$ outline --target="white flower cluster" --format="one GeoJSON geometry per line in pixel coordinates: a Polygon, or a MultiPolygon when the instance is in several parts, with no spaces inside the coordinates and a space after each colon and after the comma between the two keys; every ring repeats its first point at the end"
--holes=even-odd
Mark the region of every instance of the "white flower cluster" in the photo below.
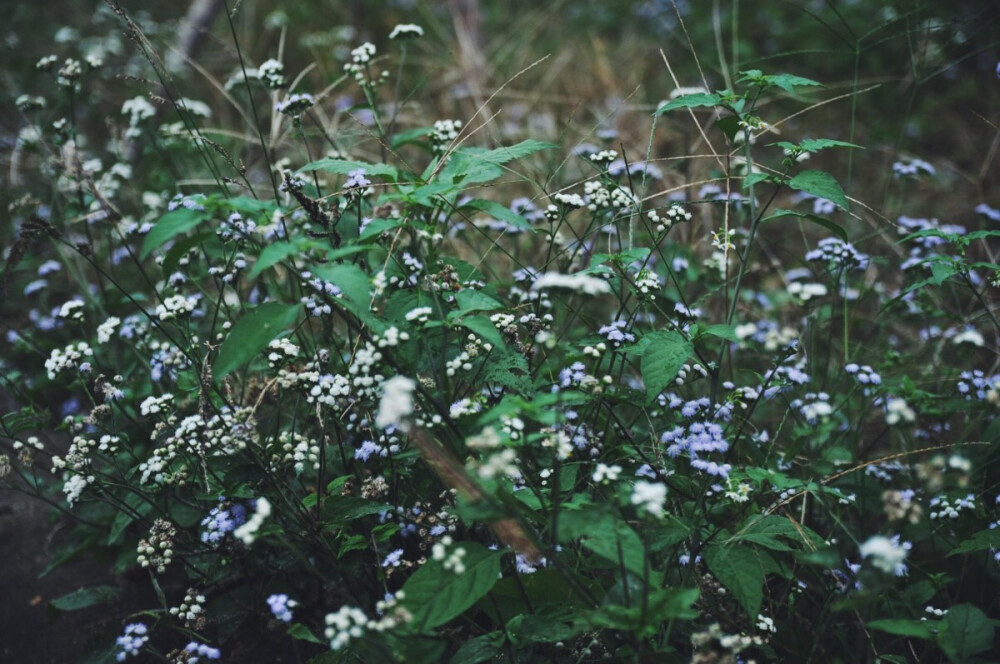
{"type": "Polygon", "coordinates": [[[164,573],[166,568],[172,562],[174,541],[177,534],[176,528],[169,522],[163,519],[155,519],[147,539],[141,539],[137,547],[137,562],[144,568],[151,568],[160,574],[164,573]]]}
{"type": "Polygon", "coordinates": [[[424,35],[424,31],[421,26],[413,24],[399,24],[394,27],[389,36],[389,40],[403,40],[412,38],[421,37],[424,35]]]}
{"type": "Polygon", "coordinates": [[[268,345],[269,352],[267,356],[269,367],[273,369],[285,362],[293,360],[299,355],[300,348],[286,338],[272,340],[268,345]]]}
{"type": "Polygon", "coordinates": [[[187,315],[193,312],[197,305],[198,299],[193,296],[174,295],[166,298],[156,309],[156,315],[162,321],[166,321],[187,315]]]}
{"type": "Polygon", "coordinates": [[[467,554],[466,550],[462,547],[456,547],[449,553],[446,549],[453,544],[453,540],[450,535],[446,535],[439,541],[434,543],[432,547],[432,559],[442,563],[442,567],[446,570],[451,570],[457,575],[463,574],[466,570],[463,560],[467,554]]]}
{"type": "Polygon", "coordinates": [[[446,374],[450,377],[455,376],[459,371],[468,372],[472,370],[472,366],[471,361],[484,352],[488,354],[493,348],[492,344],[484,342],[474,335],[470,333],[467,338],[468,342],[461,353],[451,360],[446,362],[446,374]]]}
{"type": "Polygon", "coordinates": [[[99,344],[107,343],[110,340],[113,333],[117,326],[121,324],[121,320],[117,317],[111,316],[104,322],[97,327],[97,340],[99,344]]]}
{"type": "Polygon", "coordinates": [[[76,369],[81,367],[84,363],[80,362],[85,358],[94,356],[89,344],[85,342],[80,342],[76,344],[71,344],[63,349],[54,349],[45,363],[45,368],[49,379],[54,380],[56,375],[67,369],[76,369]]]}
{"type": "Polygon", "coordinates": [[[413,617],[409,610],[399,604],[399,601],[405,599],[405,592],[401,589],[394,594],[387,594],[385,598],[376,603],[376,611],[381,617],[378,621],[370,620],[367,624],[367,629],[377,632],[383,632],[412,621],[413,617]]]}
{"type": "Polygon", "coordinates": [[[286,80],[284,74],[284,66],[280,61],[273,59],[268,59],[257,68],[255,76],[269,87],[273,89],[284,87],[286,80]]]}
{"type": "Polygon", "coordinates": [[[614,186],[608,190],[601,182],[594,180],[584,183],[585,198],[588,210],[595,212],[600,209],[612,208],[617,210],[637,205],[637,199],[631,192],[621,187],[614,186]]]}
{"type": "Polygon", "coordinates": [[[393,326],[387,329],[383,334],[372,337],[378,348],[393,347],[398,346],[400,342],[409,340],[410,336],[406,331],[400,331],[397,327],[393,326]]]}
{"type": "Polygon", "coordinates": [[[652,270],[645,269],[639,272],[635,279],[635,286],[639,300],[652,301],[656,299],[656,294],[661,288],[661,281],[658,275],[652,270]]]}
{"type": "Polygon", "coordinates": [[[74,299],[66,302],[60,307],[57,315],[59,318],[79,321],[83,320],[84,306],[85,306],[83,300],[74,299]]]}
{"type": "Polygon", "coordinates": [[[906,566],[904,562],[912,545],[908,542],[900,543],[898,536],[891,538],[876,534],[860,545],[859,550],[862,558],[866,559],[870,558],[873,565],[884,572],[900,576],[906,574],[906,566]]]}
{"type": "Polygon", "coordinates": [[[316,372],[304,372],[296,375],[300,381],[304,378],[311,380],[312,384],[306,397],[308,403],[319,403],[327,406],[334,407],[342,400],[350,395],[350,382],[348,378],[339,374],[325,374],[321,375],[316,372]]]}
{"type": "Polygon", "coordinates": [[[602,463],[598,463],[592,475],[592,480],[597,483],[608,483],[617,480],[623,470],[621,466],[616,464],[610,465],[602,463]]]}
{"type": "Polygon", "coordinates": [[[249,443],[256,443],[258,437],[251,409],[241,407],[234,410],[225,408],[207,420],[197,413],[184,418],[148,459],[140,464],[141,483],[171,484],[183,480],[187,474],[186,465],[182,463],[172,471],[172,461],[183,455],[201,458],[206,457],[231,456],[246,448],[249,443]]]}
{"type": "Polygon", "coordinates": [[[505,476],[515,480],[523,477],[517,464],[518,460],[517,454],[515,450],[511,448],[505,448],[497,452],[492,454],[487,457],[485,461],[480,464],[477,471],[478,476],[483,479],[489,479],[505,476]]]}
{"type": "Polygon", "coordinates": [[[319,458],[320,448],[318,443],[297,432],[291,433],[283,430],[279,435],[276,445],[276,449],[272,456],[272,465],[275,466],[279,463],[289,463],[293,464],[295,471],[300,474],[304,471],[307,463],[315,470],[319,470],[320,464],[319,458]]]}
{"type": "Polygon", "coordinates": [[[379,388],[386,378],[378,370],[378,365],[382,359],[382,355],[372,343],[366,342],[364,347],[357,350],[348,369],[352,386],[357,393],[358,397],[363,399],[368,398],[374,399],[379,396],[379,388]]]}
{"type": "Polygon", "coordinates": [[[325,618],[326,628],[324,634],[329,641],[331,650],[340,650],[352,639],[361,637],[368,622],[367,616],[361,609],[344,605],[335,613],[327,614],[325,618]]]}
{"type": "Polygon", "coordinates": [[[575,193],[557,193],[552,197],[556,202],[568,208],[575,209],[586,207],[587,203],[583,196],[575,193]]]}
{"type": "Polygon", "coordinates": [[[656,232],[661,233],[667,230],[677,223],[686,222],[691,220],[692,214],[680,205],[672,205],[662,216],[655,210],[651,210],[647,212],[647,216],[651,222],[655,225],[656,232]]]}
{"type": "Polygon", "coordinates": [[[165,411],[173,401],[174,395],[170,393],[165,393],[159,397],[153,396],[147,397],[140,405],[140,413],[144,416],[154,415],[165,411]]]}
{"type": "Polygon", "coordinates": [[[169,609],[170,614],[183,620],[186,627],[190,627],[192,623],[195,623],[204,611],[203,606],[206,600],[205,596],[192,589],[188,589],[183,600],[180,605],[169,609]]]}
{"type": "Polygon", "coordinates": [[[618,157],[618,153],[616,151],[608,149],[594,153],[589,156],[590,161],[596,164],[607,164],[612,162],[618,157]]]}
{"type": "Polygon", "coordinates": [[[397,376],[381,383],[383,392],[375,422],[375,426],[381,429],[391,426],[401,427],[404,419],[411,415],[414,409],[412,394],[416,387],[416,382],[406,376],[397,376]]]}
{"type": "Polygon", "coordinates": [[[662,517],[664,514],[664,505],[666,500],[667,488],[665,484],[657,482],[649,482],[642,480],[638,480],[634,486],[630,501],[634,505],[639,506],[654,517],[662,517]]]}
{"type": "Polygon", "coordinates": [[[534,281],[530,290],[535,291],[551,288],[564,288],[581,292],[590,295],[596,295],[610,292],[610,286],[605,280],[582,273],[568,275],[552,272],[547,272],[534,281]]]}
{"type": "Polygon", "coordinates": [[[432,308],[428,306],[424,306],[422,307],[417,307],[407,312],[405,319],[410,322],[416,321],[420,323],[426,323],[433,312],[432,308]]]}
{"type": "Polygon", "coordinates": [[[890,426],[898,424],[901,422],[908,423],[913,423],[916,419],[916,413],[903,398],[888,398],[885,405],[886,413],[886,421],[890,426]]]}
{"type": "Polygon", "coordinates": [[[788,285],[788,293],[794,298],[804,303],[815,297],[823,297],[829,292],[825,285],[818,283],[811,283],[793,282],[788,285]]]}
{"type": "Polygon", "coordinates": [[[242,541],[245,545],[249,546],[255,541],[258,532],[266,519],[271,513],[271,504],[265,497],[261,496],[255,500],[255,512],[246,522],[233,531],[233,536],[242,541]]]}
{"type": "Polygon", "coordinates": [[[443,153],[448,147],[458,136],[462,126],[462,122],[458,120],[439,120],[434,123],[433,130],[430,136],[433,150],[437,153],[443,153]]]}
{"type": "Polygon", "coordinates": [[[283,100],[275,103],[275,111],[295,118],[303,114],[315,105],[315,99],[311,94],[305,93],[295,93],[288,96],[283,100]]]}
{"type": "Polygon", "coordinates": [[[975,495],[970,493],[963,498],[952,499],[942,496],[937,496],[931,499],[929,506],[932,510],[929,514],[930,519],[948,518],[956,520],[962,511],[967,510],[971,510],[975,508],[975,495]]]}

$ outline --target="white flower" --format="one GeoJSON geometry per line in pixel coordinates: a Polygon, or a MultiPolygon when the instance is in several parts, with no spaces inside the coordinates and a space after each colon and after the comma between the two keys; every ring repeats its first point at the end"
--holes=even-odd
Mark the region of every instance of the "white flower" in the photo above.
{"type": "Polygon", "coordinates": [[[638,480],[634,486],[630,502],[634,505],[640,506],[653,516],[661,518],[664,514],[664,504],[666,499],[667,489],[666,484],[655,482],[647,482],[643,480],[638,480]]]}
{"type": "Polygon", "coordinates": [[[242,541],[248,546],[252,544],[256,538],[258,532],[264,521],[271,513],[271,505],[267,499],[263,497],[259,497],[256,501],[255,512],[245,523],[233,531],[234,536],[242,541]]]}
{"type": "Polygon", "coordinates": [[[411,379],[403,376],[397,376],[384,382],[382,386],[383,394],[375,421],[376,427],[383,429],[393,425],[402,426],[402,420],[413,413],[413,404],[412,393],[417,384],[411,379]]]}
{"type": "Polygon", "coordinates": [[[871,537],[859,547],[862,558],[870,558],[873,565],[877,568],[889,573],[899,576],[905,574],[906,570],[905,560],[908,554],[908,549],[912,546],[908,543],[899,544],[898,537],[890,538],[880,535],[876,535],[871,537]]]}
{"type": "Polygon", "coordinates": [[[389,36],[389,40],[405,39],[424,36],[424,30],[420,26],[413,24],[400,24],[395,26],[389,36]]]}
{"type": "Polygon", "coordinates": [[[589,295],[593,295],[610,292],[610,287],[606,281],[581,273],[570,275],[565,275],[553,272],[549,272],[539,277],[531,286],[531,290],[535,291],[550,288],[565,288],[582,292],[589,295]]]}

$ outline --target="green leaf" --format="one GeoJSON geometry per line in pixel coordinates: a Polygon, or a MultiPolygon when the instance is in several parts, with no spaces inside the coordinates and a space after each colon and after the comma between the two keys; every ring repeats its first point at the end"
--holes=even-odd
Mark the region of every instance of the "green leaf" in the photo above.
{"type": "Polygon", "coordinates": [[[833,176],[824,171],[812,170],[805,170],[786,182],[792,188],[822,198],[829,200],[845,211],[849,211],[849,203],[842,188],[833,176]]]}
{"type": "Polygon", "coordinates": [[[721,584],[731,592],[736,600],[744,609],[753,621],[759,613],[763,595],[763,585],[765,580],[764,567],[758,553],[753,548],[736,544],[726,545],[714,542],[705,548],[703,556],[708,568],[721,584]]]}
{"type": "Polygon", "coordinates": [[[388,511],[391,506],[354,496],[332,496],[325,499],[323,503],[323,517],[328,524],[341,523],[363,517],[388,511]]]}
{"type": "Polygon", "coordinates": [[[287,630],[288,635],[296,639],[307,641],[313,643],[327,645],[327,642],[324,641],[315,636],[309,628],[302,624],[294,623],[287,630]]]}
{"type": "Polygon", "coordinates": [[[676,377],[679,370],[693,352],[693,347],[690,341],[686,339],[677,331],[660,330],[646,335],[642,338],[650,338],[642,355],[640,368],[646,391],[647,403],[652,403],[657,397],[676,377]]]}
{"type": "Polygon", "coordinates": [[[800,150],[804,152],[816,153],[821,150],[833,147],[843,147],[850,148],[865,149],[864,146],[842,141],[831,139],[806,139],[797,144],[785,141],[782,141],[771,144],[789,150],[800,150]]]}
{"type": "Polygon", "coordinates": [[[368,276],[359,266],[352,264],[327,264],[314,267],[312,271],[315,275],[332,283],[341,289],[342,293],[354,303],[364,310],[368,310],[370,303],[370,281],[368,276]]]}
{"type": "Polygon", "coordinates": [[[403,586],[405,597],[403,603],[414,616],[410,626],[421,631],[427,631],[446,623],[464,612],[490,591],[499,579],[501,553],[490,551],[478,543],[470,542],[460,542],[452,545],[448,551],[449,555],[460,546],[466,553],[462,559],[465,569],[461,575],[451,570],[444,569],[440,561],[429,560],[409,578],[403,586]]]}
{"type": "Polygon", "coordinates": [[[504,341],[499,331],[493,323],[484,315],[463,316],[457,323],[457,324],[475,333],[489,343],[493,344],[494,348],[499,349],[504,347],[504,341]]]}
{"type": "Polygon", "coordinates": [[[470,312],[479,311],[487,311],[505,308],[502,303],[480,291],[472,289],[464,289],[455,293],[455,299],[458,309],[453,315],[462,315],[470,312]]]}
{"type": "Polygon", "coordinates": [[[628,570],[640,577],[645,574],[645,550],[637,533],[620,517],[613,514],[604,508],[594,508],[578,511],[564,511],[560,516],[558,524],[560,542],[567,542],[579,539],[581,545],[616,566],[623,565],[628,570]]]}
{"type": "Polygon", "coordinates": [[[364,170],[367,176],[385,176],[398,182],[399,174],[397,169],[383,164],[372,164],[350,160],[325,158],[310,163],[299,169],[299,173],[319,170],[332,173],[346,175],[357,170],[364,170]]]}
{"type": "Polygon", "coordinates": [[[507,351],[501,345],[487,356],[480,379],[483,383],[494,383],[517,391],[525,395],[533,394],[533,387],[527,362],[522,355],[507,351]]]}
{"type": "Polygon", "coordinates": [[[869,621],[868,626],[872,629],[895,635],[923,639],[933,639],[940,621],[922,620],[892,619],[869,621]]]}
{"type": "Polygon", "coordinates": [[[433,127],[421,127],[397,133],[390,138],[390,147],[395,150],[405,145],[417,142],[422,138],[431,134],[434,132],[433,127]]]}
{"type": "Polygon", "coordinates": [[[530,643],[551,643],[570,639],[587,629],[586,623],[582,621],[573,624],[566,622],[572,615],[564,611],[562,619],[542,614],[524,614],[514,617],[507,625],[507,630],[513,642],[518,645],[530,643]]]}
{"type": "Polygon", "coordinates": [[[0,419],[3,424],[3,428],[5,435],[14,436],[21,432],[32,429],[36,429],[44,427],[49,420],[50,414],[48,410],[39,410],[29,407],[24,407],[19,411],[4,414],[0,419]]]}
{"type": "Polygon", "coordinates": [[[448,664],[479,664],[493,659],[501,651],[505,638],[502,632],[496,631],[467,640],[451,658],[448,664]]]}
{"type": "Polygon", "coordinates": [[[655,113],[657,115],[681,108],[712,107],[720,104],[722,97],[716,93],[695,93],[676,98],[659,107],[655,113]]]}
{"type": "Polygon", "coordinates": [[[951,551],[947,556],[957,555],[977,551],[982,551],[996,548],[1000,548],[1000,528],[981,530],[976,533],[970,538],[962,542],[951,551]]]}
{"type": "Polygon", "coordinates": [[[254,279],[263,271],[293,255],[301,252],[300,248],[294,244],[286,242],[276,242],[269,245],[263,249],[255,262],[253,267],[247,275],[247,279],[254,279]]]}
{"type": "Polygon", "coordinates": [[[295,322],[300,312],[300,305],[285,305],[278,303],[264,303],[237,321],[221,346],[213,367],[214,379],[219,380],[251,360],[267,347],[270,341],[295,322]]]}
{"type": "Polygon", "coordinates": [[[151,229],[144,239],[140,254],[140,260],[144,260],[151,252],[158,248],[177,235],[193,228],[211,217],[206,210],[194,210],[182,207],[164,215],[151,229]]]}
{"type": "Polygon", "coordinates": [[[498,165],[528,156],[539,151],[551,149],[558,147],[556,144],[531,139],[527,139],[513,146],[502,147],[475,154],[476,159],[482,161],[498,165]]]}
{"type": "Polygon", "coordinates": [[[952,662],[965,662],[974,655],[992,649],[994,641],[994,631],[998,621],[989,619],[979,608],[969,604],[960,604],[950,608],[941,622],[941,627],[938,637],[938,644],[952,662]]]}
{"type": "Polygon", "coordinates": [[[364,228],[359,237],[359,241],[364,241],[374,238],[380,237],[382,233],[401,227],[408,225],[409,221],[405,218],[377,218],[368,223],[364,228]]]}
{"type": "Polygon", "coordinates": [[[177,265],[182,257],[193,249],[214,238],[214,233],[206,232],[177,241],[173,245],[164,257],[161,267],[163,274],[172,274],[176,269],[177,265]]]}
{"type": "Polygon", "coordinates": [[[707,335],[715,336],[732,342],[738,342],[739,338],[735,331],[736,325],[714,324],[701,329],[699,333],[699,337],[707,335]]]}
{"type": "Polygon", "coordinates": [[[742,189],[749,189],[750,187],[766,181],[772,180],[772,176],[766,173],[749,173],[744,179],[742,185],[742,189]]]}
{"type": "Polygon", "coordinates": [[[98,604],[106,603],[112,600],[122,593],[122,588],[111,586],[95,586],[88,588],[82,588],[51,601],[50,605],[62,611],[70,611],[82,609],[98,604]]]}
{"type": "Polygon", "coordinates": [[[848,236],[845,229],[839,225],[825,218],[809,213],[804,213],[790,210],[780,209],[776,209],[771,213],[760,221],[765,222],[787,216],[800,218],[818,225],[831,231],[841,239],[846,242],[848,241],[848,236]]]}

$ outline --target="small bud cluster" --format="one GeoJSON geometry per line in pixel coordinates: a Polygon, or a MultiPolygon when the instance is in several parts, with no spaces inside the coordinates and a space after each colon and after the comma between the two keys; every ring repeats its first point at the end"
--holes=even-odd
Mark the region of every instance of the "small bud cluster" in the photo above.
{"type": "Polygon", "coordinates": [[[167,566],[172,562],[174,541],[177,531],[173,524],[163,519],[156,519],[150,531],[148,538],[140,540],[137,549],[138,556],[137,561],[144,568],[151,568],[161,574],[165,572],[167,566]]]}
{"type": "Polygon", "coordinates": [[[442,562],[442,567],[446,570],[451,570],[457,575],[463,574],[466,570],[463,560],[466,555],[466,550],[462,547],[456,547],[449,552],[446,549],[453,544],[453,540],[450,535],[445,535],[440,541],[435,543],[432,547],[432,559],[436,561],[442,562]]]}

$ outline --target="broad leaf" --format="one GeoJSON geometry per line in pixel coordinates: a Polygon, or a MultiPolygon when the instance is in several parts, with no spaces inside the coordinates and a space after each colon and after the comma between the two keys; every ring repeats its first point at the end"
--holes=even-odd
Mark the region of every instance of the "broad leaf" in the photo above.
{"type": "Polygon", "coordinates": [[[646,568],[644,547],[637,533],[621,518],[601,508],[577,511],[565,511],[561,514],[558,524],[558,537],[560,541],[568,542],[579,538],[581,545],[615,566],[623,565],[626,569],[640,577],[645,574],[646,568]]]}
{"type": "Polygon", "coordinates": [[[642,338],[649,338],[641,359],[641,372],[646,391],[647,402],[651,403],[676,377],[679,370],[691,355],[693,351],[693,347],[690,341],[686,339],[677,331],[660,330],[646,335],[642,338]]]}
{"type": "Polygon", "coordinates": [[[950,608],[941,622],[941,627],[938,637],[938,644],[952,662],[958,663],[966,661],[974,655],[989,650],[993,647],[995,627],[998,621],[989,619],[979,608],[969,604],[960,604],[950,608]]]}
{"type": "Polygon", "coordinates": [[[267,347],[270,341],[295,322],[300,312],[300,305],[285,305],[277,303],[265,303],[253,310],[236,322],[223,343],[213,366],[214,379],[219,380],[251,360],[267,347]]]}
{"type": "Polygon", "coordinates": [[[413,615],[410,627],[423,631],[434,629],[460,615],[489,592],[499,579],[501,553],[488,550],[481,545],[473,542],[458,542],[448,548],[449,556],[458,546],[466,550],[462,562],[465,568],[461,575],[450,569],[444,569],[441,561],[429,560],[408,579],[402,588],[405,592],[403,603],[413,615]]]}
{"type": "Polygon", "coordinates": [[[82,609],[99,604],[106,603],[112,600],[122,593],[122,588],[111,586],[95,586],[88,588],[82,588],[51,601],[50,605],[60,610],[69,611],[82,609]]]}
{"type": "Polygon", "coordinates": [[[302,167],[298,172],[308,172],[318,170],[338,174],[346,175],[354,171],[363,170],[367,176],[385,176],[395,181],[398,181],[398,169],[382,164],[372,164],[349,160],[325,158],[310,163],[302,167]]]}
{"type": "Polygon", "coordinates": [[[715,542],[706,547],[703,554],[704,559],[711,572],[745,610],[752,620],[759,614],[763,595],[763,585],[765,580],[764,567],[757,553],[753,548],[737,544],[725,545],[715,542]]]}
{"type": "Polygon", "coordinates": [[[932,639],[937,630],[939,625],[939,621],[923,620],[889,619],[883,619],[868,623],[868,626],[872,629],[895,635],[923,639],[932,639]]]}
{"type": "Polygon", "coordinates": [[[164,215],[151,229],[144,239],[140,254],[140,260],[144,260],[151,252],[160,247],[177,235],[194,228],[211,217],[206,210],[194,210],[182,207],[164,215]]]}
{"type": "Polygon", "coordinates": [[[276,242],[264,248],[260,253],[252,269],[247,275],[247,279],[253,279],[266,269],[301,251],[301,249],[292,243],[284,242],[276,242]]]}
{"type": "Polygon", "coordinates": [[[975,534],[970,538],[962,542],[947,555],[951,556],[976,551],[981,551],[1000,548],[1000,528],[993,528],[980,531],[975,534]]]}
{"type": "Polygon", "coordinates": [[[812,170],[805,170],[786,182],[792,188],[822,198],[829,200],[845,211],[849,211],[849,203],[842,188],[833,176],[824,171],[812,170]]]}
{"type": "Polygon", "coordinates": [[[838,224],[827,219],[814,214],[782,209],[777,209],[760,221],[764,222],[771,221],[783,217],[794,217],[802,219],[818,225],[831,231],[841,239],[847,243],[848,237],[846,230],[838,224]]]}
{"type": "Polygon", "coordinates": [[[479,199],[475,199],[462,205],[461,208],[469,208],[484,212],[497,219],[505,222],[517,228],[524,230],[534,230],[524,217],[514,212],[507,207],[494,201],[479,199]]]}
{"type": "Polygon", "coordinates": [[[344,295],[357,305],[366,309],[370,306],[370,281],[368,276],[358,265],[348,264],[325,264],[312,269],[313,274],[336,285],[344,295]]]}

